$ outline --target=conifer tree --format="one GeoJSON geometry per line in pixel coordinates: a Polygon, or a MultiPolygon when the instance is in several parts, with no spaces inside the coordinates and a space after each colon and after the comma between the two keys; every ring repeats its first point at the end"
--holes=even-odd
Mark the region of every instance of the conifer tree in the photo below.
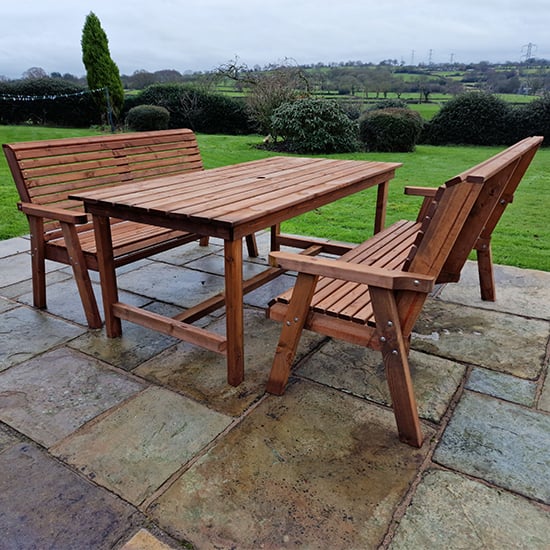
{"type": "Polygon", "coordinates": [[[112,59],[110,55],[107,36],[101,26],[100,19],[91,11],[86,18],[81,41],[83,62],[87,72],[87,82],[90,89],[95,90],[103,89],[103,91],[93,94],[102,111],[110,114],[110,109],[116,117],[121,112],[124,100],[124,91],[118,67],[112,59]]]}

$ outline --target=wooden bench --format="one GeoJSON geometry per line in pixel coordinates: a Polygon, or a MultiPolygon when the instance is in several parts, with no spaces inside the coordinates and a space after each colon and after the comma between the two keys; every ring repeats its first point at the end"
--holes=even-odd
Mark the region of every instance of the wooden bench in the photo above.
{"type": "Polygon", "coordinates": [[[438,189],[430,191],[417,220],[397,222],[335,260],[274,251],[270,256],[273,264],[299,273],[294,288],[273,301],[268,310],[269,318],[284,322],[266,390],[275,394],[282,394],[288,381],[291,366],[303,328],[381,351],[400,439],[414,446],[422,445],[422,436],[409,368],[408,357],[411,332],[427,297],[437,281],[457,279],[468,254],[481,238],[488,239],[509,199],[543,138],[528,138],[485,162],[450,180],[438,189]]]}
{"type": "MultiPolygon", "coordinates": [[[[18,206],[27,216],[30,228],[32,264],[33,301],[36,308],[46,308],[45,259],[73,266],[72,267],[88,324],[92,328],[99,328],[102,323],[90,280],[88,270],[99,271],[94,228],[80,202],[67,199],[72,192],[100,187],[109,187],[125,183],[153,178],[162,175],[202,170],[203,164],[195,136],[190,129],[171,130],[4,144],[3,148],[21,200],[18,206]]],[[[112,228],[115,268],[148,256],[200,239],[205,246],[209,239],[194,234],[126,221],[113,220],[112,228]]],[[[254,235],[247,237],[249,255],[258,256],[254,235]]]]}

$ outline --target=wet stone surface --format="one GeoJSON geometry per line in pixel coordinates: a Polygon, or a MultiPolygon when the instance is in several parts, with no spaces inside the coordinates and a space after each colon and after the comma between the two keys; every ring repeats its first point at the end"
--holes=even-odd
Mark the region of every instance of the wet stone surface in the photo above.
{"type": "MultiPolygon", "coordinates": [[[[244,313],[245,331],[245,380],[236,388],[227,383],[226,357],[183,342],[136,368],[133,372],[155,383],[165,385],[198,401],[219,412],[233,416],[239,416],[264,393],[276,346],[280,332],[280,324],[266,319],[263,312],[246,308],[244,313]]],[[[321,338],[313,333],[304,333],[297,354],[298,359],[317,345],[321,338]]],[[[219,333],[225,333],[225,316],[208,326],[209,330],[219,333]]]]}
{"type": "Polygon", "coordinates": [[[190,270],[181,269],[180,267],[156,262],[152,262],[142,267],[118,276],[118,283],[119,289],[127,290],[150,298],[184,307],[191,307],[224,290],[224,280],[221,276],[190,270]]]}
{"type": "Polygon", "coordinates": [[[88,482],[31,444],[21,443],[0,454],[0,532],[2,536],[0,546],[6,550],[37,549],[50,548],[58,550],[93,548],[112,548],[120,539],[136,529],[144,520],[134,508],[102,489],[88,482]]]}
{"type": "Polygon", "coordinates": [[[92,358],[66,348],[61,348],[14,367],[0,374],[0,420],[47,447],[71,433],[86,422],[144,388],[142,384],[109,370],[92,358]]]}
{"type": "Polygon", "coordinates": [[[434,454],[434,461],[464,473],[474,476],[529,497],[550,504],[550,416],[530,409],[471,392],[465,392],[434,454]]]}
{"type": "Polygon", "coordinates": [[[537,378],[542,370],[550,328],[550,324],[545,321],[527,319],[520,317],[432,300],[428,300],[425,305],[415,326],[412,337],[412,348],[423,352],[469,363],[532,380],[537,378]]]}
{"type": "MultiPolygon", "coordinates": [[[[313,355],[307,358],[296,372],[299,375],[370,400],[386,405],[392,405],[385,374],[381,353],[363,347],[351,345],[341,341],[331,340],[313,355]]],[[[414,389],[420,417],[438,422],[445,412],[465,373],[465,367],[457,363],[412,350],[409,359],[414,389]]]]}
{"type": "MultiPolygon", "coordinates": [[[[47,286],[47,296],[48,312],[59,316],[63,318],[87,326],[87,322],[79,294],[74,279],[70,277],[47,286]]],[[[147,303],[149,299],[141,297],[122,291],[118,293],[120,301],[139,307],[147,303]]],[[[103,304],[102,305],[101,291],[99,283],[93,283],[92,286],[96,299],[101,318],[104,319],[103,304]]],[[[18,301],[32,306],[33,297],[31,292],[18,296],[18,301]]]]}
{"type": "MultiPolygon", "coordinates": [[[[129,371],[168,348],[176,344],[180,340],[130,322],[122,321],[122,337],[108,338],[104,329],[93,331],[89,331],[69,344],[72,347],[122,369],[129,371]]],[[[165,304],[154,303],[143,309],[170,316],[181,310],[165,304]]]]}
{"type": "Polygon", "coordinates": [[[505,374],[479,368],[474,368],[465,386],[468,389],[527,406],[532,406],[534,403],[537,386],[536,382],[522,379],[505,374]]]}
{"type": "Polygon", "coordinates": [[[4,370],[31,358],[35,355],[64,343],[84,333],[85,329],[57,319],[37,310],[25,307],[18,307],[0,314],[0,371],[4,370]]]}
{"type": "Polygon", "coordinates": [[[403,550],[437,548],[460,549],[505,549],[520,548],[532,550],[547,550],[550,539],[550,514],[522,497],[500,490],[490,488],[483,484],[450,472],[438,471],[429,471],[424,477],[418,488],[411,504],[402,520],[390,546],[390,550],[403,550]]]}
{"type": "Polygon", "coordinates": [[[50,450],[53,454],[76,467],[80,472],[134,504],[138,505],[155,491],[176,471],[229,425],[230,419],[184,397],[164,389],[151,387],[96,422],[86,426],[50,450]]]}
{"type": "Polygon", "coordinates": [[[463,269],[459,284],[449,284],[444,287],[440,295],[443,300],[474,307],[516,314],[528,317],[550,320],[550,273],[507,266],[494,265],[494,270],[496,289],[496,302],[482,301],[480,295],[476,262],[468,261],[463,269]]]}
{"type": "MultiPolygon", "coordinates": [[[[295,382],[282,397],[268,397],[237,427],[229,433],[203,458],[186,471],[150,508],[149,512],[166,532],[190,541],[198,548],[216,547],[221,548],[375,548],[381,541],[392,517],[393,509],[405,493],[428,449],[415,449],[399,442],[392,412],[353,397],[306,382],[295,382]]],[[[425,428],[428,442],[433,432],[425,428]]]]}

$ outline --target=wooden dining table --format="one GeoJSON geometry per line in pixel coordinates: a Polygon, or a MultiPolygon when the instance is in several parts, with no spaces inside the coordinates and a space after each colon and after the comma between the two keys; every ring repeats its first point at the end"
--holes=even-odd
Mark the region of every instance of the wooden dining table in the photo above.
{"type": "Polygon", "coordinates": [[[271,249],[278,249],[281,244],[296,243],[293,239],[286,241],[280,230],[281,222],[371,187],[377,186],[374,232],[380,231],[384,226],[389,183],[400,163],[278,156],[198,172],[175,174],[109,188],[74,193],[70,198],[83,201],[86,211],[92,215],[95,228],[100,278],[107,336],[116,337],[122,334],[121,318],[226,355],[228,383],[237,387],[244,378],[244,328],[243,297],[245,293],[258,287],[282,273],[281,269],[269,268],[249,280],[243,281],[243,237],[271,227],[271,249]],[[110,218],[122,219],[219,238],[224,241],[224,292],[174,317],[167,317],[141,309],[119,301],[110,230],[110,218]],[[220,335],[192,324],[195,320],[224,305],[226,315],[226,335],[220,335]]]}

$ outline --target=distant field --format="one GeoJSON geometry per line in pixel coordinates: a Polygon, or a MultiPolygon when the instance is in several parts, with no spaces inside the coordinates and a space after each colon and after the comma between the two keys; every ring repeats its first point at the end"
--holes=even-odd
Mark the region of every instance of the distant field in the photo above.
{"type": "MultiPolygon", "coordinates": [[[[493,236],[495,262],[514,266],[550,271],[550,227],[547,214],[550,208],[550,148],[538,152],[514,199],[514,203],[507,209],[493,236]]],[[[437,186],[454,175],[487,158],[503,148],[473,147],[445,147],[419,146],[414,153],[361,153],[330,155],[339,158],[392,161],[403,163],[391,185],[388,203],[388,224],[402,218],[413,219],[419,206],[418,198],[403,196],[403,189],[406,185],[437,186]]],[[[374,217],[374,190],[368,190],[286,222],[283,229],[289,232],[352,242],[360,242],[372,233],[372,224],[374,217]]],[[[255,147],[262,141],[260,136],[199,135],[198,140],[206,168],[210,168],[267,157],[275,154],[255,147]]],[[[16,208],[18,196],[3,154],[0,158],[0,240],[28,233],[27,220],[16,208]]],[[[97,131],[60,129],[37,127],[0,127],[0,142],[22,141],[97,134],[97,131]]]]}

